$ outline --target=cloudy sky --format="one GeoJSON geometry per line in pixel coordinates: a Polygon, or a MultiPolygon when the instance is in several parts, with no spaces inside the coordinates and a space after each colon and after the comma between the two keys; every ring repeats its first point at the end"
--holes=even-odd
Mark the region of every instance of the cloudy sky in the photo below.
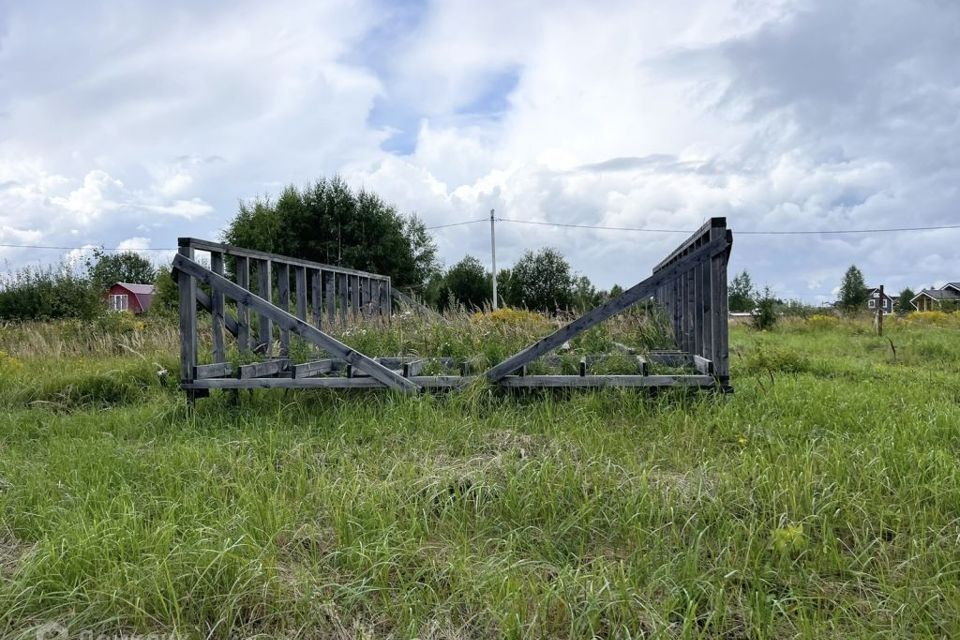
{"type": "MultiPolygon", "coordinates": [[[[960,279],[960,229],[870,235],[736,236],[737,230],[831,230],[960,224],[960,7],[956,0],[766,0],[539,2],[244,1],[70,2],[0,0],[0,244],[155,249],[175,246],[177,235],[217,238],[242,199],[276,193],[285,185],[336,173],[436,225],[484,217],[492,207],[504,218],[624,227],[695,229],[709,216],[726,216],[735,233],[732,264],[782,295],[814,301],[829,298],[847,265],[857,263],[870,281],[896,289],[960,279]]],[[[636,283],[684,235],[569,229],[498,222],[498,259],[508,265],[526,249],[557,246],[578,270],[602,286],[636,283]]],[[[443,261],[450,266],[467,252],[488,259],[488,228],[481,224],[435,230],[443,261]]],[[[0,248],[4,268],[63,259],[65,250],[0,248]]]]}

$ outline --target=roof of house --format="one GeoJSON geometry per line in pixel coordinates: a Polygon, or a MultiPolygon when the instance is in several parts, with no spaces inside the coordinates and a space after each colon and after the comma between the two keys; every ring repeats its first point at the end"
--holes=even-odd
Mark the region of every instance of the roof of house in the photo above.
{"type": "Polygon", "coordinates": [[[960,292],[960,281],[955,281],[957,282],[948,282],[940,289],[946,289],[947,287],[951,287],[955,289],[959,292],[960,292]]]}
{"type": "Polygon", "coordinates": [[[155,286],[151,284],[131,283],[117,282],[114,286],[118,285],[137,295],[153,295],[155,292],[155,286]]]}
{"type": "Polygon", "coordinates": [[[943,289],[924,289],[910,300],[912,301],[922,296],[926,296],[935,300],[951,300],[960,299],[960,294],[954,291],[943,289]]]}

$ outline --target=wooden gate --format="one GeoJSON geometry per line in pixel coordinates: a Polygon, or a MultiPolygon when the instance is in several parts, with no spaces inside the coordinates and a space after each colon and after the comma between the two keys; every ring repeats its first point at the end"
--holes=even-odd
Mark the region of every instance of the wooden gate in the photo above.
{"type": "MultiPolygon", "coordinates": [[[[418,304],[392,287],[389,277],[190,238],[181,238],[172,269],[180,294],[181,385],[191,399],[215,389],[267,388],[383,388],[406,392],[463,386],[475,379],[464,362],[459,375],[420,375],[426,359],[368,356],[339,341],[324,330],[346,321],[348,314],[369,318],[390,318],[394,301],[418,308],[418,304]],[[197,364],[197,305],[211,313],[213,344],[212,364],[197,364]],[[291,363],[289,347],[291,333],[324,351],[327,357],[303,363],[291,363]],[[257,353],[266,360],[238,366],[226,361],[225,332],[234,335],[239,353],[257,353]],[[195,261],[195,251],[210,252],[209,268],[195,261]],[[273,354],[274,324],[279,332],[279,354],[273,354]],[[235,301],[235,315],[227,311],[226,298],[235,301]],[[296,310],[291,314],[291,281],[296,310]],[[251,284],[251,272],[256,272],[256,292],[251,284]],[[225,259],[230,261],[230,278],[225,268],[225,259]]],[[[491,384],[508,388],[566,387],[647,387],[688,386],[730,390],[727,327],[727,265],[733,241],[724,218],[712,218],[654,268],[652,275],[608,301],[487,370],[481,375],[491,384]],[[638,373],[626,375],[590,375],[590,365],[607,354],[583,357],[577,375],[526,375],[527,366],[590,328],[643,301],[659,304],[671,321],[678,349],[634,354],[638,373]],[[688,369],[680,373],[650,375],[649,362],[688,369]]]]}

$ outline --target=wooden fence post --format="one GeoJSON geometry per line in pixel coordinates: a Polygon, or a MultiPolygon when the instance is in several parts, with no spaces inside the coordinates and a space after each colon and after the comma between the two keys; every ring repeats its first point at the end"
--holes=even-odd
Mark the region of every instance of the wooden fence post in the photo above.
{"type": "MultiPolygon", "coordinates": [[[[270,318],[263,314],[259,314],[258,321],[258,343],[257,348],[261,350],[264,355],[268,356],[272,356],[273,346],[272,323],[270,318]]],[[[267,259],[262,259],[257,265],[258,271],[259,296],[264,299],[272,302],[272,270],[271,261],[267,259]]]]}
{"type": "MultiPolygon", "coordinates": [[[[197,304],[196,300],[197,286],[195,278],[181,270],[178,275],[180,339],[181,383],[188,384],[194,380],[194,369],[197,363],[197,304]]],[[[178,253],[191,260],[194,256],[194,251],[186,239],[180,239],[178,253]]],[[[188,392],[187,396],[190,403],[196,396],[188,392]]]]}
{"type": "MultiPolygon", "coordinates": [[[[224,297],[222,293],[212,289],[211,296],[212,332],[213,348],[213,362],[218,363],[225,362],[224,329],[224,297]]],[[[223,254],[219,252],[211,252],[211,270],[218,275],[224,275],[224,261],[223,254]]]]}
{"type": "MultiPolygon", "coordinates": [[[[250,322],[249,311],[246,305],[238,301],[236,304],[237,314],[237,340],[238,348],[241,353],[250,350],[250,322]]],[[[239,256],[235,258],[235,263],[237,284],[245,290],[250,290],[249,269],[249,260],[245,257],[239,256]]]]}

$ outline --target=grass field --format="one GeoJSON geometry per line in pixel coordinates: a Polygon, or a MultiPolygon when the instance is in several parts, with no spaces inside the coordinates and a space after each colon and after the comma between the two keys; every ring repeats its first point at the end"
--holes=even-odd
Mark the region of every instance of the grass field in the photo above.
{"type": "MultiPolygon", "coordinates": [[[[260,392],[234,406],[224,394],[201,401],[192,413],[176,388],[176,331],[159,323],[95,329],[65,323],[0,327],[0,609],[0,638],[34,638],[38,627],[55,621],[73,632],[196,638],[370,638],[607,637],[720,638],[957,637],[960,624],[960,323],[942,318],[889,323],[884,339],[873,335],[868,323],[815,319],[784,322],[772,333],[734,327],[731,342],[734,394],[646,395],[635,390],[503,396],[479,387],[446,396],[401,397],[384,393],[260,392]]],[[[492,359],[523,339],[477,318],[461,320],[452,337],[437,329],[430,337],[356,329],[344,339],[363,347],[408,348],[412,344],[448,351],[480,345],[492,359]]]]}

